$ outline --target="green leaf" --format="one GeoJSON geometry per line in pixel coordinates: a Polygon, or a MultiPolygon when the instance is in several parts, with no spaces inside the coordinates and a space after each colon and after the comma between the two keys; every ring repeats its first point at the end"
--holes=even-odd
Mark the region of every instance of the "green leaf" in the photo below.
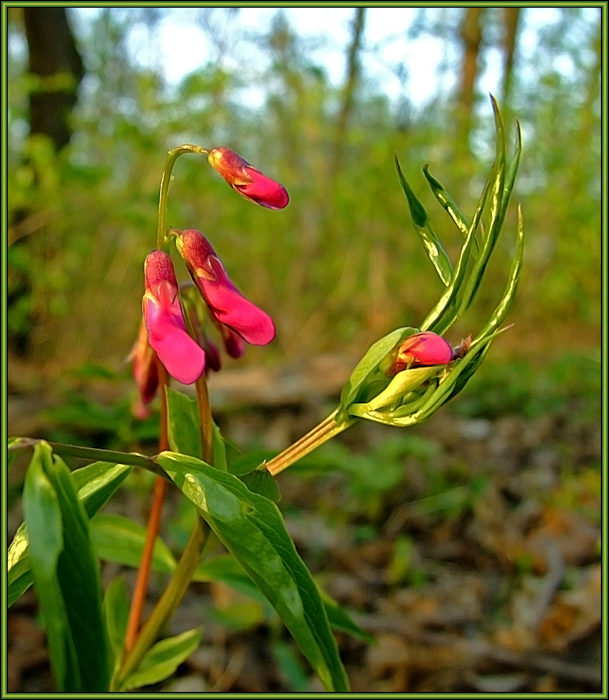
{"type": "Polygon", "coordinates": [[[519,206],[518,211],[517,246],[517,250],[512,264],[503,296],[497,307],[491,316],[487,324],[480,333],[479,337],[474,340],[472,345],[477,344],[496,331],[503,322],[514,300],[522,268],[524,256],[524,223],[521,209],[519,206]]]}
{"type": "Polygon", "coordinates": [[[310,680],[306,672],[302,662],[302,658],[294,647],[286,641],[278,639],[272,640],[271,649],[275,663],[279,671],[290,691],[298,693],[310,691],[310,680]]]}
{"type": "Polygon", "coordinates": [[[201,430],[199,419],[199,414],[197,401],[176,390],[166,387],[168,414],[168,433],[169,443],[173,451],[199,458],[202,456],[201,430]]]}
{"type": "Polygon", "coordinates": [[[120,666],[121,661],[124,649],[124,642],[127,628],[130,605],[128,594],[124,579],[121,577],[116,577],[108,586],[106,590],[103,602],[103,611],[110,645],[114,658],[114,664],[113,669],[115,673],[120,666]]]}
{"type": "MultiPolygon", "coordinates": [[[[139,524],[123,516],[110,514],[98,514],[91,522],[91,537],[98,556],[103,560],[112,561],[129,566],[136,567],[140,564],[146,539],[146,528],[139,524]]],[[[153,553],[152,568],[156,571],[164,573],[171,573],[175,569],[176,561],[173,555],[163,540],[157,537],[153,553]]]]}
{"type": "Polygon", "coordinates": [[[24,495],[24,508],[29,538],[30,557],[35,587],[48,636],[51,660],[59,692],[102,692],[108,689],[110,677],[110,657],[106,629],[101,610],[101,587],[98,564],[90,541],[87,517],[83,507],[79,502],[66,465],[53,454],[49,445],[41,442],[36,445],[33,458],[26,476],[24,495]]]}
{"type": "Polygon", "coordinates": [[[440,182],[429,173],[429,166],[425,165],[422,170],[426,178],[435,197],[447,212],[463,236],[466,237],[470,226],[469,222],[460,209],[450,194],[445,189],[440,182]]]}
{"type": "Polygon", "coordinates": [[[173,674],[181,663],[185,661],[199,646],[202,629],[193,629],[171,638],[165,639],[153,645],[143,658],[137,670],[124,681],[121,687],[121,691],[126,691],[160,682],[173,674]]]}
{"type": "Polygon", "coordinates": [[[432,330],[439,334],[444,333],[458,318],[455,308],[457,304],[457,300],[465,283],[465,278],[469,260],[477,231],[492,185],[496,178],[497,168],[496,163],[485,184],[458,259],[457,264],[449,285],[421,325],[421,331],[432,330]]]}
{"type": "Polygon", "coordinates": [[[396,154],[394,154],[394,160],[400,184],[408,202],[411,218],[416,231],[419,235],[428,256],[445,286],[449,285],[452,275],[452,265],[448,256],[433,229],[431,221],[423,205],[419,200],[405,178],[396,154]]]}
{"type": "Polygon", "coordinates": [[[8,550],[7,556],[8,560],[7,579],[7,606],[10,607],[29,587],[33,581],[31,570],[31,565],[29,555],[29,545],[25,523],[22,523],[18,529],[8,550]]]}
{"type": "Polygon", "coordinates": [[[228,471],[226,449],[226,445],[219,428],[216,423],[212,419],[212,438],[214,462],[214,467],[222,471],[228,471]]]}
{"type": "MultiPolygon", "coordinates": [[[[268,604],[267,600],[235,557],[231,554],[224,554],[201,563],[197,568],[193,577],[193,581],[207,582],[214,581],[221,582],[250,597],[268,604]]],[[[355,624],[344,609],[337,604],[323,589],[319,588],[320,595],[330,623],[332,628],[352,635],[367,642],[372,643],[374,638],[355,624]]]]}
{"type": "Polygon", "coordinates": [[[156,461],[190,500],[194,503],[217,536],[236,558],[276,610],[328,691],[348,692],[348,682],[318,589],[286,530],[282,516],[274,503],[252,492],[235,476],[217,470],[194,458],[167,452],[156,456],[156,461]]]}
{"type": "Polygon", "coordinates": [[[415,328],[403,327],[388,334],[373,344],[364,355],[355,368],[344,386],[341,393],[339,409],[339,414],[346,414],[351,404],[355,402],[362,402],[370,398],[364,390],[369,388],[377,378],[382,379],[382,383],[378,388],[377,394],[390,382],[389,378],[385,376],[382,370],[389,367],[378,368],[398,346],[408,337],[419,331],[415,328]]]}
{"type": "Polygon", "coordinates": [[[263,464],[249,472],[238,477],[245,483],[249,490],[262,496],[276,503],[280,501],[281,497],[277,483],[263,464]]]}
{"type": "Polygon", "coordinates": [[[370,644],[375,643],[375,638],[358,626],[350,617],[347,611],[343,608],[324,591],[320,589],[321,595],[330,624],[335,629],[362,640],[370,644]]]}
{"type": "MultiPolygon", "coordinates": [[[[490,219],[489,230],[483,242],[482,249],[464,288],[456,318],[461,317],[471,304],[480,285],[501,230],[509,198],[505,196],[506,159],[505,150],[505,137],[502,119],[497,103],[491,95],[495,119],[496,133],[496,156],[493,181],[491,186],[490,219]]],[[[517,174],[513,171],[513,177],[517,174]]]]}
{"type": "Polygon", "coordinates": [[[78,493],[78,498],[82,503],[89,517],[91,517],[101,509],[109,500],[123,482],[132,471],[133,467],[120,464],[112,464],[105,462],[96,462],[71,472],[72,482],[78,493]]]}
{"type": "MultiPolygon", "coordinates": [[[[84,506],[89,517],[95,514],[109,499],[118,488],[126,477],[131,473],[132,467],[124,465],[113,465],[103,462],[96,462],[70,473],[74,487],[78,490],[78,498],[84,506]]],[[[33,581],[30,567],[28,538],[25,524],[21,524],[8,550],[7,601],[9,608],[29,587],[33,581]]]]}
{"type": "Polygon", "coordinates": [[[193,576],[193,581],[206,582],[216,581],[221,582],[257,600],[268,604],[266,597],[262,594],[258,588],[247,574],[241,565],[232,554],[224,554],[203,562],[197,567],[193,576]]]}

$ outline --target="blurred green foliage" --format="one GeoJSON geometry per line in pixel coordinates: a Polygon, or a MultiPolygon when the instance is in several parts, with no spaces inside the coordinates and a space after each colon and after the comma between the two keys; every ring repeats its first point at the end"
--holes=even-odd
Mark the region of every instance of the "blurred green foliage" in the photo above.
{"type": "MultiPolygon", "coordinates": [[[[414,232],[393,167],[393,151],[426,207],[450,255],[459,244],[459,234],[429,193],[419,169],[427,162],[468,216],[492,156],[492,121],[481,78],[468,146],[457,141],[454,95],[439,88],[446,76],[459,78],[457,61],[442,64],[436,96],[425,105],[412,105],[405,97],[397,105],[363,74],[345,130],[336,130],[343,89],[332,84],[312,49],[281,12],[250,40],[261,62],[230,54],[232,9],[198,15],[216,58],[173,85],[166,83],[161,66],[141,67],[130,44],[134,29],[146,32],[151,43],[166,12],[105,8],[86,18],[71,16],[87,71],[74,117],[72,145],[57,155],[43,138],[27,138],[27,93],[31,89],[18,14],[9,25],[9,308],[9,341],[49,376],[87,361],[110,361],[117,368],[131,349],[141,315],[144,256],[154,247],[159,180],[167,149],[184,142],[229,146],[287,187],[292,200],[286,211],[271,212],[238,199],[200,157],[181,158],[170,195],[169,224],[182,228],[197,227],[209,236],[233,278],[247,296],[271,313],[279,331],[271,352],[248,349],[249,361],[295,360],[316,353],[364,347],[396,326],[419,324],[438,295],[439,285],[414,232]],[[338,144],[343,152],[339,171],[331,163],[338,144]]],[[[524,125],[524,153],[514,200],[523,202],[527,240],[526,261],[513,317],[518,326],[500,339],[509,355],[522,358],[561,353],[567,338],[577,338],[582,350],[600,344],[600,14],[564,7],[534,35],[538,43],[531,48],[532,25],[524,14],[510,103],[501,106],[524,125]]],[[[421,10],[412,32],[437,34],[458,49],[458,7],[436,24],[427,10],[421,10]]],[[[490,294],[458,330],[469,335],[497,301],[490,294]]],[[[485,289],[503,289],[505,270],[491,268],[485,289]]],[[[486,31],[491,38],[501,32],[501,15],[489,12],[486,31]]],[[[515,229],[515,206],[505,225],[515,229]]]]}

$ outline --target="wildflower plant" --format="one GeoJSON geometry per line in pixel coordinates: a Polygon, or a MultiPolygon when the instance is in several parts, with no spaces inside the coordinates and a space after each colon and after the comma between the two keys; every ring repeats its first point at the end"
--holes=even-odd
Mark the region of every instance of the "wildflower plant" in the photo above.
{"type": "Polygon", "coordinates": [[[426,166],[422,171],[436,199],[451,219],[464,242],[453,264],[433,229],[429,215],[406,180],[396,156],[395,164],[415,228],[444,287],[441,297],[418,327],[399,327],[374,343],[353,370],[331,415],[285,451],[246,474],[231,473],[220,432],[213,421],[206,376],[222,366],[217,341],[233,357],[241,357],[247,344],[265,346],[275,338],[275,327],[269,315],[244,296],[231,279],[209,240],[199,230],[168,228],[166,218],[169,185],[175,161],[184,154],[202,154],[235,191],[252,203],[279,211],[290,201],[286,190],[229,149],[183,145],[169,152],[161,181],[157,241],[144,263],[143,321],[131,357],[140,399],[133,412],[142,417],[156,395],[161,401],[159,450],[153,457],[15,437],[9,443],[10,456],[33,451],[25,480],[23,500],[25,518],[8,551],[8,604],[12,604],[33,584],[41,607],[58,692],[127,691],[165,679],[198,647],[201,632],[198,628],[160,640],[165,624],[179,605],[191,581],[208,581],[227,572],[266,596],[328,692],[350,690],[332,629],[366,637],[341,608],[323,594],[297,551],[276,505],[279,493],[273,477],[329,439],[363,419],[403,428],[422,422],[460,392],[480,366],[492,342],[505,330],[504,322],[515,295],[523,258],[523,218],[518,209],[516,243],[503,294],[483,327],[455,346],[445,337],[473,304],[504,223],[519,164],[521,141],[517,124],[515,153],[510,161],[506,154],[504,127],[497,105],[493,99],[497,144],[495,160],[472,215],[467,217],[426,166]],[[99,556],[94,545],[95,516],[136,468],[156,474],[146,538],[130,603],[124,582],[118,577],[102,591],[99,556]],[[171,483],[197,508],[197,520],[178,561],[158,538],[163,499],[171,483]],[[149,572],[161,562],[172,577],[148,618],[142,622],[149,572]],[[172,259],[175,248],[185,263],[193,283],[178,283],[172,259]],[[229,552],[210,563],[204,552],[213,534],[229,552]],[[170,386],[171,379],[194,385],[196,400],[170,386]],[[88,464],[71,471],[63,458],[79,458],[88,464]]]}

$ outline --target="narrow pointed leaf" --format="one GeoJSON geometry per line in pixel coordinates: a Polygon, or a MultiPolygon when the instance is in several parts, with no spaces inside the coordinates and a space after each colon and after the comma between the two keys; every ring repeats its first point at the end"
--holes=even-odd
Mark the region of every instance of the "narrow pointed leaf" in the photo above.
{"type": "MultiPolygon", "coordinates": [[[[139,524],[123,516],[112,514],[98,514],[90,523],[92,541],[98,556],[103,560],[116,562],[127,566],[136,567],[140,564],[146,539],[146,528],[139,524]]],[[[163,540],[157,537],[153,553],[152,566],[153,570],[165,573],[171,573],[175,569],[176,561],[173,555],[163,540]]]]}
{"type": "Polygon", "coordinates": [[[341,692],[348,691],[348,682],[318,589],[287,532],[281,514],[274,503],[263,497],[249,491],[240,479],[228,473],[221,472],[192,457],[166,452],[154,458],[187,497],[194,503],[217,536],[235,557],[277,611],[327,690],[341,692]]]}
{"type": "Polygon", "coordinates": [[[452,265],[447,254],[434,231],[429,217],[424,207],[404,177],[397,155],[394,154],[394,160],[398,176],[402,189],[407,200],[412,221],[416,231],[419,235],[428,256],[445,286],[449,285],[452,275],[452,265]]]}
{"type": "Polygon", "coordinates": [[[493,172],[486,184],[471,222],[467,236],[463,245],[450,283],[436,304],[421,325],[421,331],[433,330],[439,334],[444,333],[457,319],[456,314],[446,314],[454,304],[464,281],[471,252],[477,229],[480,222],[490,187],[493,172]]]}
{"type": "Polygon", "coordinates": [[[173,451],[201,458],[202,454],[201,437],[201,431],[199,419],[199,413],[197,401],[176,390],[166,387],[166,392],[168,408],[168,436],[170,445],[173,451]]]}
{"type": "MultiPolygon", "coordinates": [[[[112,496],[132,470],[132,466],[120,465],[113,465],[103,462],[96,462],[74,471],[70,475],[74,486],[78,492],[78,497],[84,507],[89,517],[95,514],[112,496]]],[[[30,568],[28,535],[26,526],[22,524],[18,530],[8,550],[7,595],[7,600],[9,608],[32,584],[32,576],[30,568]]]]}
{"type": "Polygon", "coordinates": [[[162,640],[151,647],[142,660],[137,670],[126,679],[121,687],[121,691],[126,691],[160,682],[171,676],[184,661],[198,648],[201,635],[201,629],[193,629],[176,636],[162,640]]]}
{"type": "Polygon", "coordinates": [[[49,444],[39,442],[34,451],[34,456],[26,477],[24,504],[30,547],[30,557],[35,586],[48,636],[52,663],[59,692],[102,692],[108,690],[111,660],[105,624],[101,610],[101,587],[99,569],[90,540],[87,515],[77,496],[67,466],[52,453],[49,444]]]}
{"type": "MultiPolygon", "coordinates": [[[[485,338],[490,334],[494,333],[504,321],[515,297],[524,259],[524,224],[521,207],[518,211],[517,251],[513,261],[504,293],[502,298],[487,324],[481,332],[479,338],[485,338]]],[[[477,338],[473,344],[480,342],[477,338]]]]}
{"type": "Polygon", "coordinates": [[[110,647],[114,658],[113,671],[116,672],[120,665],[124,648],[124,643],[128,622],[130,604],[127,589],[123,577],[116,577],[108,586],[105,592],[102,609],[104,614],[110,647]]]}
{"type": "MultiPolygon", "coordinates": [[[[445,189],[439,181],[429,173],[429,166],[425,165],[422,170],[426,178],[435,197],[447,212],[465,239],[469,230],[469,222],[452,197],[445,189]]],[[[477,241],[475,242],[476,248],[478,247],[477,241]]]]}

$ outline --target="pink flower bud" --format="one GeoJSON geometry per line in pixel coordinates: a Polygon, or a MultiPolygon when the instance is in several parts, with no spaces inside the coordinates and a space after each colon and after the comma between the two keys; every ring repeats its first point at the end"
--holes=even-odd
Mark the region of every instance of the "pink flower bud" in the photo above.
{"type": "Polygon", "coordinates": [[[159,383],[159,376],[156,353],[150,345],[148,341],[147,330],[145,324],[142,319],[137,340],[128,359],[133,360],[133,375],[140,392],[141,400],[143,404],[149,403],[155,398],[159,383]]]}
{"type": "Polygon", "coordinates": [[[173,229],[172,233],[177,236],[177,246],[196,285],[204,299],[211,313],[219,323],[227,326],[249,343],[255,345],[265,345],[271,342],[275,335],[275,328],[271,318],[267,314],[245,298],[232,283],[209,241],[197,230],[192,229],[184,231],[173,229]]]}
{"type": "Polygon", "coordinates": [[[281,209],[287,206],[289,199],[288,193],[283,186],[264,175],[231,149],[219,147],[211,150],[208,155],[209,162],[234,190],[247,199],[262,206],[272,209],[281,209]]]}
{"type": "Polygon", "coordinates": [[[415,334],[407,338],[399,349],[395,360],[387,375],[392,376],[403,370],[413,366],[427,366],[447,364],[453,359],[453,350],[449,343],[442,337],[432,332],[427,331],[415,334]]]}
{"type": "Polygon", "coordinates": [[[143,300],[143,313],[148,335],[148,341],[171,376],[183,384],[192,384],[200,377],[205,368],[205,353],[187,332],[178,295],[178,286],[172,261],[169,255],[161,251],[155,250],[148,255],[145,262],[145,294],[143,300]]]}

